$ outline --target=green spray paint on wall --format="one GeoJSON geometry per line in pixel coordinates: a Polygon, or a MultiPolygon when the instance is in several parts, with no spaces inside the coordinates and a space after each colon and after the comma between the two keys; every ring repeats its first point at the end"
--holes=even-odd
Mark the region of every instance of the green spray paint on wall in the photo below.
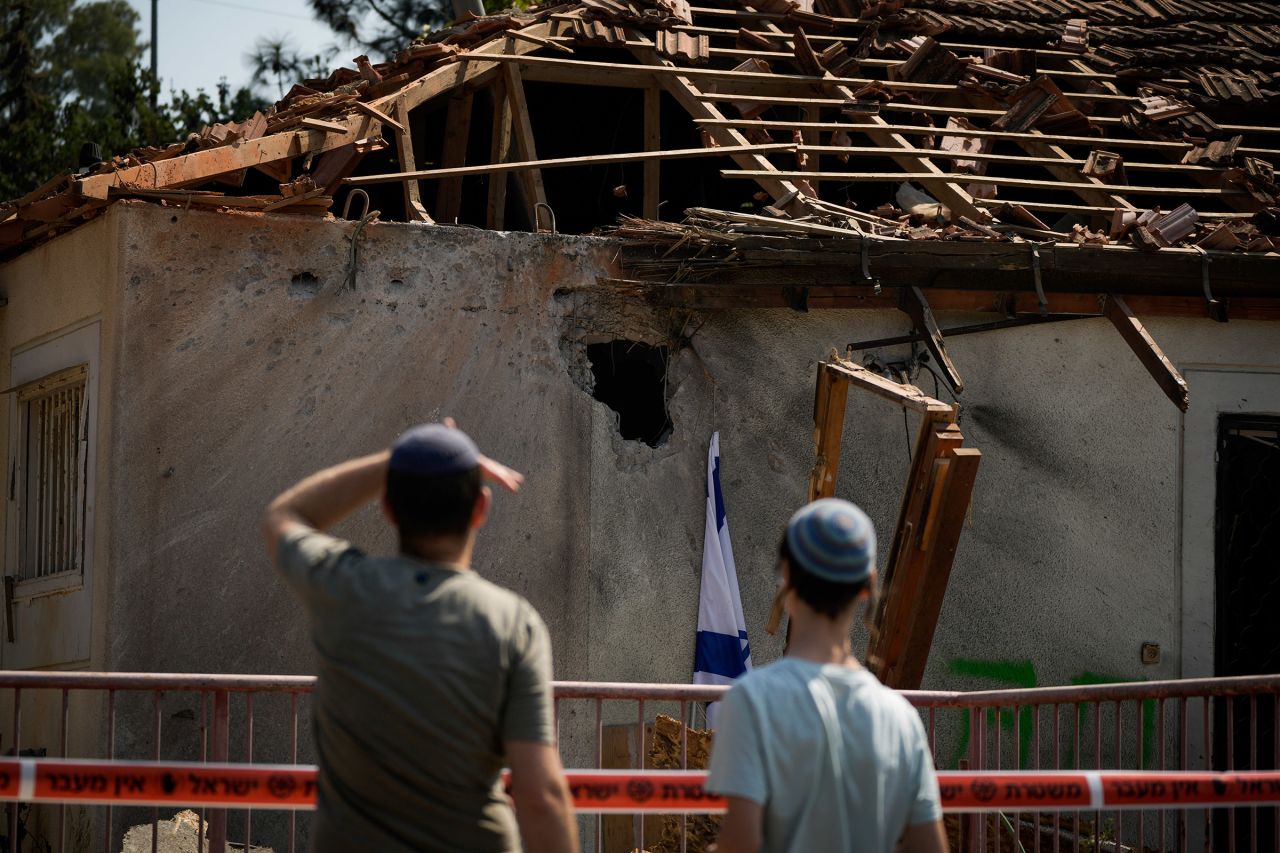
{"type": "MultiPolygon", "coordinates": [[[[985,660],[957,658],[947,665],[952,674],[991,681],[991,688],[1031,688],[1039,686],[1037,673],[1031,660],[985,660]]],[[[1141,765],[1144,769],[1152,766],[1155,750],[1156,726],[1156,701],[1145,699],[1142,703],[1142,724],[1141,765]]],[[[1024,770],[1032,765],[1032,741],[1034,718],[1030,706],[1018,710],[1019,767],[1024,770]]],[[[1088,685],[1123,682],[1135,679],[1084,671],[1068,679],[1071,685],[1088,685]]],[[[1082,704],[1077,706],[1077,720],[1084,743],[1092,739],[1094,710],[1092,705],[1082,704]]],[[[971,715],[965,714],[960,739],[950,766],[956,767],[968,754],[971,734],[971,715]]],[[[1062,767],[1076,767],[1074,727],[1061,732],[1066,748],[1062,758],[1062,767]]],[[[1003,732],[1015,732],[1014,709],[1000,709],[998,725],[1003,732]]],[[[986,710],[986,728],[993,732],[997,724],[995,708],[986,710]]],[[[1093,756],[1085,755],[1085,764],[1092,764],[1093,756]]],[[[1113,754],[1104,756],[1104,762],[1114,758],[1113,754]]]]}

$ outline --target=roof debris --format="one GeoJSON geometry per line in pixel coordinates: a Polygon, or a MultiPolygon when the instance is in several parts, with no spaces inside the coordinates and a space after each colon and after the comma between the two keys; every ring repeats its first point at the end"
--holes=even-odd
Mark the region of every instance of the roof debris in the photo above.
{"type": "MultiPolygon", "coordinates": [[[[322,216],[339,208],[349,185],[402,184],[404,219],[456,221],[462,174],[491,174],[487,225],[501,223],[507,175],[515,176],[514,204],[555,204],[559,185],[542,179],[543,169],[591,166],[619,150],[582,154],[569,126],[555,139],[528,115],[535,107],[520,82],[645,89],[674,99],[688,115],[688,126],[658,133],[658,99],[645,97],[645,181],[641,184],[614,181],[612,197],[652,218],[667,198],[659,167],[666,153],[690,156],[687,147],[664,152],[660,140],[701,135],[709,175],[755,182],[741,187],[743,203],[786,232],[792,222],[887,240],[1043,242],[1084,245],[1123,243],[1149,250],[1181,245],[1242,252],[1274,252],[1280,195],[1274,168],[1280,157],[1280,33],[1276,3],[1193,0],[713,0],[694,7],[686,0],[555,0],[519,13],[463,17],[379,64],[362,55],[324,78],[300,81],[273,107],[239,122],[216,124],[169,146],[137,150],[53,181],[0,207],[0,252],[16,252],[92,218],[114,199],[322,216]],[[437,110],[411,127],[409,112],[434,99],[455,101],[487,85],[504,105],[493,113],[503,124],[490,166],[466,161],[469,111],[437,110]],[[413,134],[443,136],[444,162],[434,169],[414,166],[413,134]],[[904,182],[914,187],[911,203],[901,201],[904,182]]],[[[736,193],[741,180],[726,181],[725,195],[736,193]]],[[[431,139],[416,156],[442,149],[431,139]]]]}

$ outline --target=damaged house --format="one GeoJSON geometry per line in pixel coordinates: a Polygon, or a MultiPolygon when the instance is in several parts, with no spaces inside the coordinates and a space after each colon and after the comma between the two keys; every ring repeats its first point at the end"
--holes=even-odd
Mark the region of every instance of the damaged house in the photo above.
{"type": "MultiPolygon", "coordinates": [[[[406,424],[451,415],[492,455],[528,474],[527,488],[497,504],[478,569],[531,599],[551,627],[559,679],[688,682],[697,614],[707,442],[720,431],[726,504],[756,661],[781,655],[783,634],[768,635],[777,536],[790,512],[809,497],[836,493],[866,507],[880,529],[885,588],[873,643],[884,677],[899,686],[1001,687],[1276,672],[1275,563],[1280,495],[1280,3],[1194,0],[751,0],[583,0],[460,21],[391,57],[299,83],[269,112],[65,174],[0,208],[0,373],[5,373],[5,632],[0,667],[183,672],[307,673],[304,621],[264,559],[256,519],[272,494],[314,468],[386,445],[406,424]]],[[[341,532],[391,548],[372,509],[341,532]]],[[[36,710],[24,739],[52,744],[36,710]]]]}

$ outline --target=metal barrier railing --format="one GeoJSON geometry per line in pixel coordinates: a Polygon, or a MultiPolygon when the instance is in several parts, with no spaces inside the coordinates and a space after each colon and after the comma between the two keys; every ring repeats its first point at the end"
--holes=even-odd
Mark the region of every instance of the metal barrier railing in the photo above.
{"type": "MultiPolygon", "coordinates": [[[[1248,677],[968,692],[911,691],[904,694],[920,711],[938,767],[966,770],[1272,770],[1280,768],[1280,676],[1248,677]]],[[[307,713],[314,677],[281,676],[52,672],[0,672],[0,744],[10,756],[297,764],[310,760],[310,742],[299,736],[299,720],[307,713]]],[[[1280,836],[1280,808],[1248,806],[1218,809],[1108,810],[1073,813],[1025,811],[947,818],[954,848],[1022,851],[1175,849],[1272,850],[1280,836]]],[[[660,712],[687,723],[726,689],[713,686],[579,682],[556,682],[556,713],[566,767],[644,768],[648,729],[660,712]]],[[[94,813],[76,812],[74,839],[69,835],[67,805],[7,805],[7,850],[19,850],[23,838],[41,839],[52,850],[84,849],[84,838],[96,838],[91,849],[114,849],[118,806],[95,807],[94,813]]],[[[197,812],[197,849],[221,853],[232,835],[249,849],[255,833],[253,809],[206,809],[197,812]]],[[[261,831],[294,851],[304,811],[264,815],[271,825],[261,831]]],[[[588,835],[597,850],[618,847],[617,824],[595,816],[588,835]]],[[[646,849],[653,832],[643,817],[627,818],[626,848],[646,849]]],[[[680,728],[679,767],[689,766],[688,731],[680,728]]],[[[156,848],[159,811],[150,811],[152,850],[156,848]]],[[[687,818],[679,816],[679,850],[685,850],[687,818]]]]}

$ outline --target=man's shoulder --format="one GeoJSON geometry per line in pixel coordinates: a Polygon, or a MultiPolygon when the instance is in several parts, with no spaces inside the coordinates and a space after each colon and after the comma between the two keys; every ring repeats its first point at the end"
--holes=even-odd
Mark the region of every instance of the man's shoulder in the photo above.
{"type": "Polygon", "coordinates": [[[502,618],[520,622],[534,622],[541,626],[542,622],[541,617],[531,603],[523,596],[515,591],[487,579],[473,571],[460,574],[458,591],[473,601],[486,612],[502,618]]]}
{"type": "Polygon", "coordinates": [[[756,667],[734,681],[731,690],[745,696],[753,696],[775,694],[789,685],[800,685],[795,672],[794,662],[785,657],[764,665],[756,667]]]}

